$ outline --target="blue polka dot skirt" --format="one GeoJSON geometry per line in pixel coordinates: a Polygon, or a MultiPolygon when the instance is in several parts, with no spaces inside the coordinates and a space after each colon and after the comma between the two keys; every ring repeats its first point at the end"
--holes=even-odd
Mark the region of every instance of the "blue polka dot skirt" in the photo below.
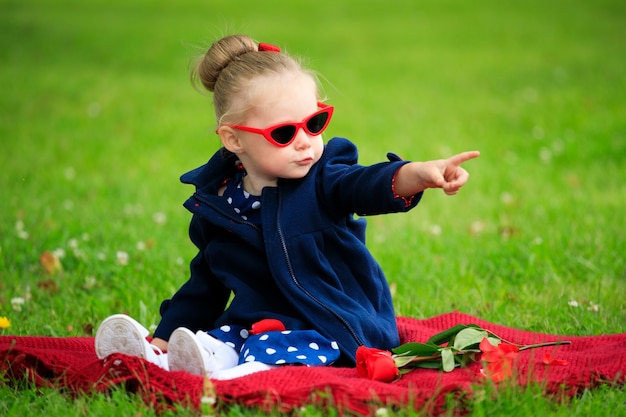
{"type": "Polygon", "coordinates": [[[273,365],[290,364],[296,364],[310,366],[319,366],[330,365],[339,358],[340,352],[337,343],[326,338],[314,330],[295,330],[273,331],[252,335],[244,327],[238,326],[225,325],[217,329],[212,330],[207,333],[229,345],[239,352],[239,364],[254,361],[273,365]]]}

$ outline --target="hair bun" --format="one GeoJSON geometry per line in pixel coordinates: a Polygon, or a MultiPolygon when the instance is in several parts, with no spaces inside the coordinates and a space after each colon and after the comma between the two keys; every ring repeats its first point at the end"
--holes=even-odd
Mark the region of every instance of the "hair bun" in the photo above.
{"type": "Polygon", "coordinates": [[[257,45],[251,38],[245,35],[230,35],[215,42],[201,58],[198,63],[195,69],[195,74],[192,74],[192,78],[198,79],[208,91],[213,92],[217,81],[221,73],[228,65],[239,57],[247,53],[257,51],[257,45]]]}

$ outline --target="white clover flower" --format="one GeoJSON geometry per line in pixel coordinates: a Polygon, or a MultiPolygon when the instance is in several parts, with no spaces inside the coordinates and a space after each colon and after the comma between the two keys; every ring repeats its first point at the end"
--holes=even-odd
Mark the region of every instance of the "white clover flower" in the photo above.
{"type": "Polygon", "coordinates": [[[559,155],[563,153],[565,147],[563,143],[559,138],[552,143],[552,149],[554,153],[554,154],[559,155]]]}
{"type": "Polygon", "coordinates": [[[138,241],[136,245],[137,250],[142,251],[144,251],[146,248],[146,243],[142,241],[138,241]]]}
{"type": "Polygon", "coordinates": [[[66,167],[65,172],[65,178],[69,181],[74,180],[76,176],[76,172],[74,168],[72,167],[66,167]]]}
{"type": "Polygon", "coordinates": [[[165,224],[167,220],[167,217],[165,213],[161,212],[157,212],[153,214],[153,221],[158,224],[161,225],[165,224]]]}
{"type": "Polygon", "coordinates": [[[552,151],[548,148],[543,147],[540,149],[539,156],[540,160],[545,163],[550,163],[552,159],[552,151]]]}
{"type": "Polygon", "coordinates": [[[579,303],[575,300],[570,300],[569,302],[568,300],[568,305],[575,308],[579,307],[579,303]]]}
{"type": "Polygon", "coordinates": [[[441,235],[442,231],[442,229],[440,225],[434,224],[429,227],[429,231],[431,234],[436,236],[441,235]]]}
{"type": "Polygon", "coordinates": [[[29,238],[29,234],[25,229],[24,222],[21,220],[17,220],[15,225],[15,229],[18,237],[25,240],[29,238]]]}
{"type": "Polygon", "coordinates": [[[18,311],[22,311],[22,306],[24,305],[25,301],[26,300],[22,297],[13,297],[10,302],[13,309],[14,310],[20,312],[18,311]]]}
{"type": "Polygon", "coordinates": [[[587,308],[588,310],[594,312],[598,312],[599,310],[599,305],[594,303],[595,302],[590,301],[589,304],[589,306],[587,308]]]}
{"type": "Polygon", "coordinates": [[[93,276],[88,276],[85,278],[85,282],[83,286],[85,289],[89,289],[94,287],[96,285],[97,281],[95,277],[93,276]]]}
{"type": "Polygon", "coordinates": [[[68,241],[68,246],[73,249],[77,249],[78,247],[78,240],[75,238],[73,238],[68,241]]]}
{"type": "Polygon", "coordinates": [[[482,233],[484,231],[486,227],[484,222],[482,221],[478,220],[473,222],[470,225],[470,233],[471,233],[475,235],[482,233]]]}
{"type": "Polygon", "coordinates": [[[116,254],[116,260],[117,264],[122,265],[128,265],[129,261],[129,256],[127,252],[121,251],[117,251],[116,254]]]}
{"type": "Polygon", "coordinates": [[[389,412],[387,408],[381,407],[382,408],[378,408],[375,413],[375,416],[380,417],[387,417],[389,414],[389,412]]]}
{"type": "Polygon", "coordinates": [[[143,207],[139,204],[134,205],[132,204],[126,204],[124,208],[124,213],[128,215],[139,215],[143,214],[143,207]]]}
{"type": "Polygon", "coordinates": [[[216,397],[214,396],[205,396],[201,397],[201,403],[210,405],[214,405],[216,402],[216,397]]]}
{"type": "Polygon", "coordinates": [[[500,197],[501,202],[506,205],[510,205],[514,202],[514,198],[512,194],[508,192],[503,192],[500,197]]]}

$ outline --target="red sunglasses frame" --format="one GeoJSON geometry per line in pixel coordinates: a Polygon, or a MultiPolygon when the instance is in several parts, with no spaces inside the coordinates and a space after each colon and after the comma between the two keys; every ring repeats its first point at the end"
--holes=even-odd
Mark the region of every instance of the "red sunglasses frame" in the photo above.
{"type": "MultiPolygon", "coordinates": [[[[299,130],[302,129],[308,134],[312,136],[318,136],[326,129],[333,115],[334,107],[320,102],[317,103],[320,110],[308,116],[300,122],[289,122],[277,124],[263,129],[233,124],[224,124],[221,126],[226,126],[235,129],[262,135],[267,141],[278,147],[285,147],[291,144],[295,139],[299,130]],[[271,136],[271,132],[277,129],[286,126],[295,126],[296,129],[292,138],[286,143],[279,143],[271,136]],[[308,129],[307,124],[312,118],[327,112],[328,116],[324,125],[319,132],[315,133],[312,132],[308,129]]],[[[219,129],[215,131],[218,133],[219,129]]]]}

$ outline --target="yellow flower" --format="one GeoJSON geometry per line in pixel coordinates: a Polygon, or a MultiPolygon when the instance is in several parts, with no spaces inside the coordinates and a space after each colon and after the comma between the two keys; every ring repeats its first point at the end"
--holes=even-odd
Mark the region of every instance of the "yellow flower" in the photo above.
{"type": "Polygon", "coordinates": [[[0,329],[5,329],[10,327],[11,325],[10,321],[7,317],[1,316],[0,317],[0,329]]]}

